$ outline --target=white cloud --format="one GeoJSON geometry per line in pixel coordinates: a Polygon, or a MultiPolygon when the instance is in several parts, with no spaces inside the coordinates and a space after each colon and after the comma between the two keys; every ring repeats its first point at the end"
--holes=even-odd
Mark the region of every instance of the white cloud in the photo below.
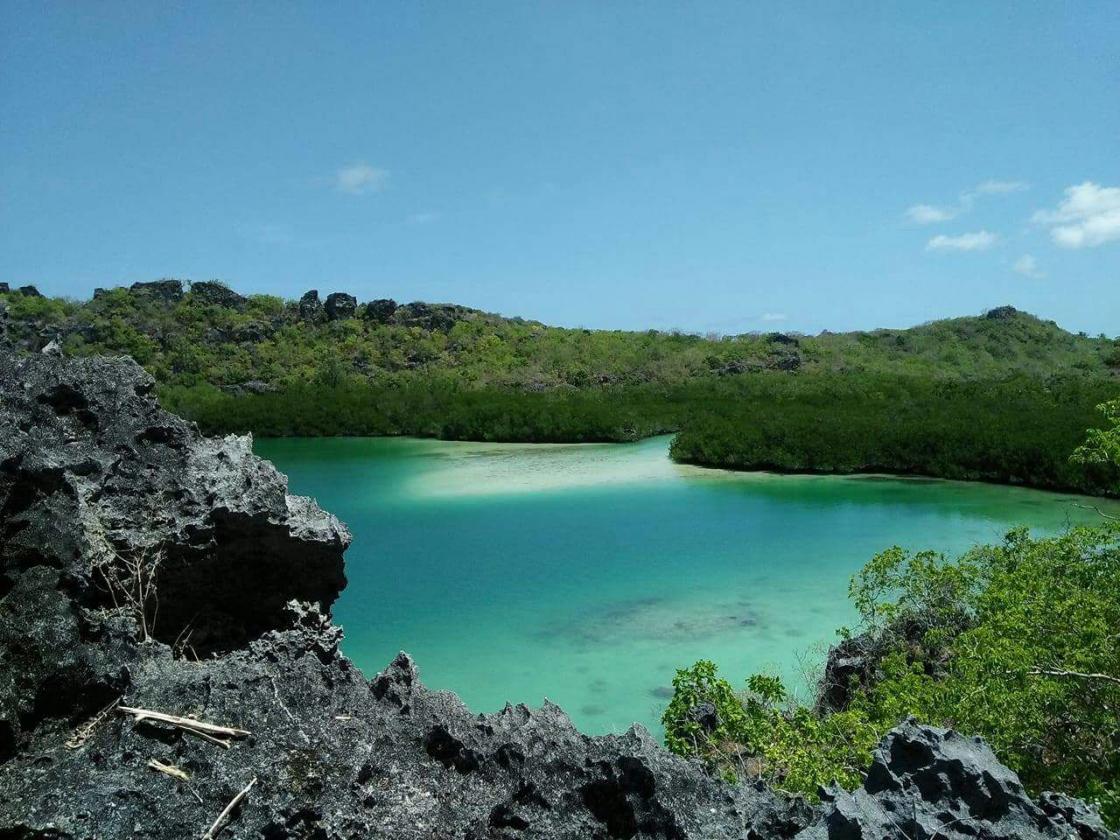
{"type": "Polygon", "coordinates": [[[1065,197],[1054,211],[1037,211],[1032,218],[1034,222],[1050,226],[1050,235],[1054,242],[1060,246],[1073,249],[1098,246],[1114,240],[1120,240],[1120,187],[1103,187],[1095,183],[1088,181],[1065,189],[1065,197]]]}
{"type": "Polygon", "coordinates": [[[1016,260],[1012,267],[1013,271],[1020,274],[1033,279],[1041,279],[1046,276],[1038,267],[1037,261],[1031,254],[1024,254],[1016,260]]]}
{"type": "Polygon", "coordinates": [[[767,322],[779,322],[787,320],[788,318],[787,314],[783,313],[765,313],[760,316],[760,320],[767,322]]]}
{"type": "Polygon", "coordinates": [[[432,223],[439,220],[441,215],[437,212],[420,212],[409,215],[407,218],[408,223],[412,224],[423,225],[432,223]]]}
{"type": "Polygon", "coordinates": [[[926,204],[913,205],[905,211],[905,216],[911,221],[918,224],[930,224],[948,221],[970,210],[978,197],[990,195],[1000,195],[1024,191],[1030,187],[1028,183],[1021,181],[1002,181],[990,179],[982,182],[970,189],[960,193],[958,203],[954,206],[941,206],[926,204]]]}
{"type": "Polygon", "coordinates": [[[951,220],[960,212],[954,208],[939,207],[926,204],[918,204],[907,209],[905,214],[909,220],[919,224],[931,224],[951,220]]]}
{"type": "Polygon", "coordinates": [[[358,162],[349,166],[342,168],[337,171],[333,180],[334,186],[338,191],[353,195],[361,195],[381,191],[386,186],[389,175],[388,171],[376,168],[364,162],[358,162]]]}
{"type": "Polygon", "coordinates": [[[929,240],[926,247],[927,250],[949,251],[974,251],[985,250],[993,246],[998,240],[997,235],[985,230],[963,234],[956,236],[938,235],[929,240]]]}
{"type": "Polygon", "coordinates": [[[1030,187],[1027,183],[1020,181],[1002,181],[989,179],[982,182],[972,189],[962,195],[962,200],[967,201],[976,196],[1005,194],[1025,191],[1030,187]]]}

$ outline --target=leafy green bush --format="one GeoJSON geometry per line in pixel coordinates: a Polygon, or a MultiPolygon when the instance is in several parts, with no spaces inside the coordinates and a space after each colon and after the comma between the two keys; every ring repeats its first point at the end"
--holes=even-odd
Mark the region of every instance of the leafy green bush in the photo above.
{"type": "Polygon", "coordinates": [[[663,716],[667,747],[676,753],[703,759],[730,781],[763,778],[780,789],[814,798],[820,786],[836,782],[848,787],[857,786],[881,732],[860,712],[844,712],[821,717],[807,708],[794,705],[779,678],[756,674],[749,678],[746,692],[736,693],[727,681],[718,677],[715,664],[704,659],[688,669],[678,670],[673,682],[674,695],[663,716]]]}
{"type": "Polygon", "coordinates": [[[746,694],[736,695],[708,662],[678,673],[674,696],[664,718],[669,749],[709,760],[724,773],[738,766],[752,767],[779,787],[804,793],[833,778],[848,786],[857,783],[875,741],[907,716],[982,736],[1033,792],[1060,790],[1098,802],[1111,825],[1120,820],[1120,525],[1075,528],[1057,538],[1031,539],[1024,528],[1010,532],[1002,544],[977,547],[953,563],[930,551],[913,554],[894,548],[875,557],[853,581],[852,594],[879,657],[872,681],[856,687],[849,707],[841,712],[820,715],[804,707],[777,708],[780,688],[752,677],[746,694]],[[700,702],[716,703],[721,727],[708,732],[689,715],[700,702]]]}

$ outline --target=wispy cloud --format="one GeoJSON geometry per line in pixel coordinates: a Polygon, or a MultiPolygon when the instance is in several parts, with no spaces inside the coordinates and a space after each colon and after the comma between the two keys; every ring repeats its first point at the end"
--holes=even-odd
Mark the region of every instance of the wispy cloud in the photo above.
{"type": "Polygon", "coordinates": [[[338,191],[353,195],[361,195],[382,191],[387,184],[390,172],[372,166],[364,162],[358,162],[338,170],[333,179],[334,186],[338,191]]]}
{"type": "Polygon", "coordinates": [[[1013,271],[1024,276],[1034,279],[1041,279],[1045,277],[1045,273],[1039,269],[1037,261],[1034,256],[1028,254],[1024,254],[1015,261],[1012,266],[1013,271]]]}
{"type": "Polygon", "coordinates": [[[432,211],[427,211],[410,214],[407,218],[408,224],[423,225],[430,224],[438,221],[441,217],[440,213],[432,211]]]}
{"type": "Polygon", "coordinates": [[[1022,181],[1003,181],[990,179],[982,182],[972,189],[963,193],[961,197],[963,201],[970,201],[977,196],[1006,194],[1026,191],[1030,185],[1022,181]]]}
{"type": "Polygon", "coordinates": [[[982,230],[954,236],[942,235],[936,236],[929,240],[926,246],[926,250],[937,251],[956,251],[961,252],[987,250],[999,241],[996,235],[986,230],[982,230]]]}
{"type": "Polygon", "coordinates": [[[1093,182],[1087,181],[1081,184],[1065,188],[1065,197],[1054,210],[1038,210],[1031,219],[1036,223],[1049,226],[1052,240],[1059,246],[1074,249],[1097,246],[1120,239],[1120,187],[1103,187],[1093,182]]]}
{"type": "Polygon", "coordinates": [[[769,312],[761,315],[760,320],[764,322],[780,322],[788,320],[788,315],[784,313],[773,313],[769,312]]]}
{"type": "Polygon", "coordinates": [[[918,224],[931,224],[952,220],[959,212],[957,208],[940,207],[927,204],[919,204],[912,206],[905,211],[905,215],[909,220],[918,224]]]}
{"type": "Polygon", "coordinates": [[[1020,192],[1030,188],[1028,183],[1021,181],[1005,181],[991,179],[983,181],[970,189],[960,192],[956,205],[933,205],[924,203],[912,205],[903,213],[909,221],[922,225],[939,223],[951,220],[971,210],[977,198],[992,195],[1001,195],[1020,192]]]}

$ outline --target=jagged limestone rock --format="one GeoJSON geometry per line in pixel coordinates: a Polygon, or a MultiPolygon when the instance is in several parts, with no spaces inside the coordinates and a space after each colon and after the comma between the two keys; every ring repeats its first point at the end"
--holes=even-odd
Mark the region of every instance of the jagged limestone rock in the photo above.
{"type": "Polygon", "coordinates": [[[354,296],[343,292],[334,292],[327,296],[324,308],[329,320],[338,320],[353,317],[357,308],[357,301],[354,296]]]}
{"type": "Polygon", "coordinates": [[[191,298],[209,304],[238,310],[243,309],[248,300],[219,281],[201,281],[191,284],[190,288],[191,298]]]}

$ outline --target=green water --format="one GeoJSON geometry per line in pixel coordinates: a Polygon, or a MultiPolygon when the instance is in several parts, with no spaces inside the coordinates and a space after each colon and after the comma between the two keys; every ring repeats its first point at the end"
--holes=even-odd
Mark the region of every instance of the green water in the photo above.
{"type": "Polygon", "coordinates": [[[703,657],[715,660],[736,685],[752,671],[768,670],[803,688],[805,672],[819,666],[836,628],[854,619],[845,595],[849,578],[871,555],[892,544],[955,551],[998,538],[1017,522],[1048,533],[1095,516],[1075,506],[1079,497],[995,486],[912,479],[737,474],[675,465],[667,459],[668,437],[630,445],[501,445],[394,439],[291,439],[258,441],[255,449],[289,475],[292,492],[312,496],[349,525],[355,539],[345,558],[349,584],[335,607],[335,617],[345,630],[344,650],[370,676],[402,649],[415,656],[428,687],[455,690],[474,711],[495,711],[508,700],[538,705],[546,697],[562,705],[587,732],[621,731],[637,720],[657,733],[674,671],[703,657]]]}

